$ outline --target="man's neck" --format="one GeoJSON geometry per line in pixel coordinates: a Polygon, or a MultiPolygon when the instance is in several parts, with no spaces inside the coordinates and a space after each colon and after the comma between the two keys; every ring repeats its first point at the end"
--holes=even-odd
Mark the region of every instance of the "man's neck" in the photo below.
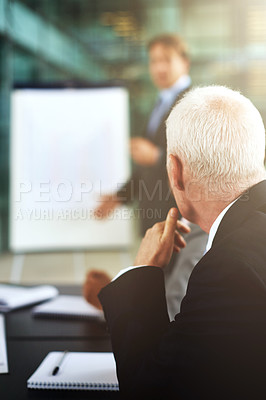
{"type": "MultiPolygon", "coordinates": [[[[190,204],[190,208],[191,214],[194,219],[195,223],[199,225],[205,232],[209,233],[212,226],[215,221],[225,208],[238,199],[245,190],[244,187],[241,191],[241,189],[229,192],[231,193],[224,193],[224,197],[217,197],[214,192],[195,186],[194,191],[193,190],[187,198],[190,204]],[[198,198],[196,194],[196,193],[198,193],[198,198]]],[[[249,188],[248,184],[246,188],[249,188]]]]}
{"type": "Polygon", "coordinates": [[[224,216],[232,205],[234,204],[237,199],[236,199],[233,201],[222,210],[211,226],[211,227],[209,231],[208,243],[207,241],[206,251],[208,251],[211,247],[215,236],[221,222],[224,216]]]}
{"type": "Polygon", "coordinates": [[[231,204],[231,201],[226,201],[212,202],[208,201],[210,202],[205,202],[201,207],[197,207],[199,211],[196,214],[196,218],[195,223],[197,223],[205,232],[209,233],[212,226],[215,221],[225,208],[231,204]]]}
{"type": "Polygon", "coordinates": [[[242,188],[229,194],[231,195],[221,199],[210,198],[211,196],[204,197],[201,201],[194,203],[194,214],[196,223],[206,232],[209,233],[212,226],[216,220],[226,207],[227,207],[233,203],[249,188],[254,185],[258,183],[262,179],[259,179],[251,183],[245,185],[244,184],[242,188]]]}

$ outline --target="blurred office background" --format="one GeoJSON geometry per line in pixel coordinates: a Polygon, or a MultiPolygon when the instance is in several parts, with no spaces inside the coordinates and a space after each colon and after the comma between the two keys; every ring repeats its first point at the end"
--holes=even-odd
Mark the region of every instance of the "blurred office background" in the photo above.
{"type": "Polygon", "coordinates": [[[137,135],[141,132],[149,112],[153,104],[155,92],[148,74],[146,44],[151,37],[162,32],[175,32],[183,36],[189,45],[191,60],[191,74],[194,85],[221,84],[240,90],[252,100],[266,121],[266,2],[261,0],[44,0],[0,0],[0,280],[19,282],[58,282],[81,283],[88,268],[103,268],[113,274],[121,268],[133,262],[136,249],[140,239],[137,233],[137,220],[135,239],[131,249],[125,252],[97,252],[30,254],[13,256],[8,249],[9,158],[10,136],[10,94],[14,83],[44,83],[79,80],[91,82],[99,82],[109,80],[124,80],[129,88],[130,106],[131,136],[137,135]]]}

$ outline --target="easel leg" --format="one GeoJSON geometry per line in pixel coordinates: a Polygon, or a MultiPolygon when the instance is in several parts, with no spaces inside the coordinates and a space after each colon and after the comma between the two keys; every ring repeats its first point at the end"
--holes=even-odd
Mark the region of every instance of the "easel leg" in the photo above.
{"type": "Polygon", "coordinates": [[[10,279],[10,283],[18,284],[22,281],[21,280],[23,269],[23,267],[25,256],[24,254],[20,254],[16,255],[16,253],[13,257],[13,261],[11,270],[10,279]]]}

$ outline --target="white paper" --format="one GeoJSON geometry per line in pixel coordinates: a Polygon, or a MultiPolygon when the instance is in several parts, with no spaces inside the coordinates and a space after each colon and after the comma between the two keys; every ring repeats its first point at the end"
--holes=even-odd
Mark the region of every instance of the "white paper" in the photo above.
{"type": "Polygon", "coordinates": [[[8,373],[8,364],[7,357],[6,342],[5,327],[5,323],[4,316],[0,314],[0,372],[1,374],[8,373]]]}
{"type": "Polygon", "coordinates": [[[87,302],[82,296],[66,295],[59,295],[58,297],[43,304],[34,307],[32,311],[34,315],[40,316],[44,315],[65,316],[96,318],[103,319],[103,312],[87,302]]]}
{"type": "Polygon", "coordinates": [[[46,285],[42,285],[34,287],[24,287],[13,285],[4,284],[0,284],[0,311],[3,312],[9,311],[17,308],[33,304],[41,301],[50,299],[54,297],[58,294],[58,290],[54,286],[46,285]]]}

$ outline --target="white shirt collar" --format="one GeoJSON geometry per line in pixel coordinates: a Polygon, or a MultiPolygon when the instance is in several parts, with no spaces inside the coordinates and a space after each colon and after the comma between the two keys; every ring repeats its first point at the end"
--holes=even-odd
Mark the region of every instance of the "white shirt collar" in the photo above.
{"type": "Polygon", "coordinates": [[[163,101],[163,102],[167,102],[172,100],[180,93],[186,89],[191,85],[191,79],[189,75],[183,75],[169,88],[161,90],[159,96],[163,101]]]}
{"type": "Polygon", "coordinates": [[[224,216],[231,206],[235,203],[238,198],[232,202],[225,208],[222,211],[215,220],[210,229],[209,235],[206,247],[205,253],[211,249],[213,241],[218,229],[221,222],[224,216]]]}

